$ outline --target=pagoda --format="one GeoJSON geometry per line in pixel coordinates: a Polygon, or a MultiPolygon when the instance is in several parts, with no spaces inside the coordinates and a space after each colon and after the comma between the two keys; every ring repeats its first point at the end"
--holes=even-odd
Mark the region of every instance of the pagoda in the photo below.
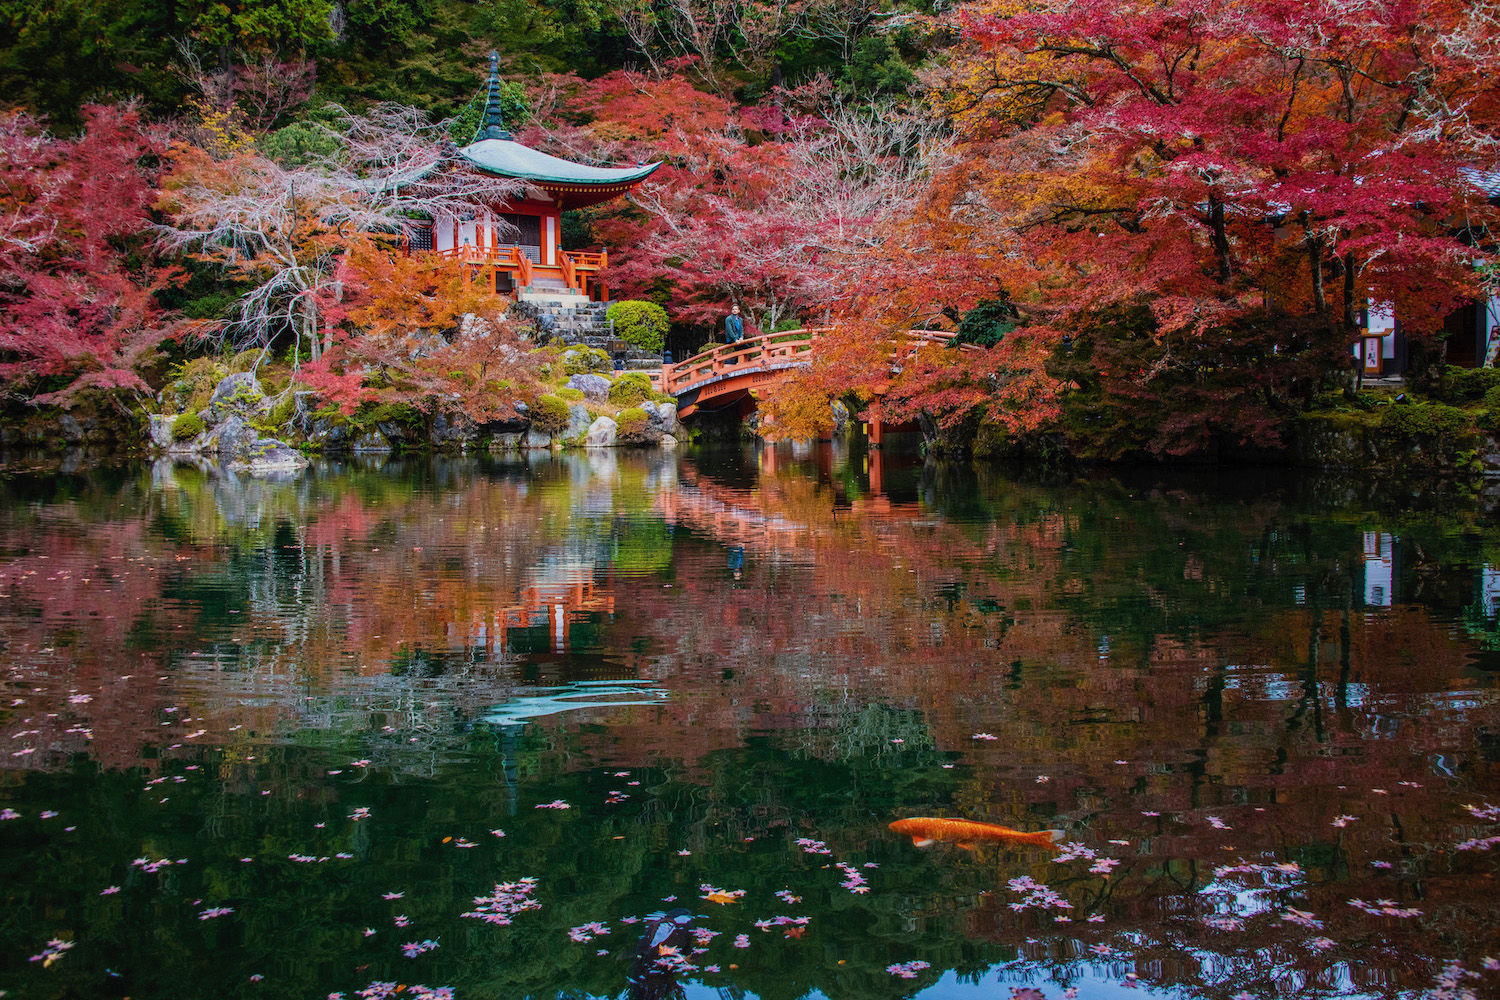
{"type": "Polygon", "coordinates": [[[501,107],[497,52],[491,51],[485,114],[472,142],[457,151],[460,166],[494,177],[524,181],[528,194],[495,201],[478,212],[434,217],[430,231],[416,235],[413,248],[430,250],[459,262],[467,274],[479,274],[495,292],[519,297],[524,294],[608,300],[608,289],[599,274],[608,264],[608,252],[566,251],[561,244],[561,212],[600,203],[628,193],[661,166],[660,162],[625,168],[594,167],[555,157],[517,142],[505,127],[501,107]]]}

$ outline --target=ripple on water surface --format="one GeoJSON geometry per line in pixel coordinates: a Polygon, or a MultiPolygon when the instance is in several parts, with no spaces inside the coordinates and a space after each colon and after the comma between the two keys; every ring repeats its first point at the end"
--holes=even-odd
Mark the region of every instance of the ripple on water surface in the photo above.
{"type": "Polygon", "coordinates": [[[1477,501],[1443,497],[1429,510],[1323,499],[1325,483],[1308,477],[1119,476],[1049,482],[830,445],[722,453],[606,454],[322,465],[297,482],[242,482],[182,469],[0,481],[0,881],[0,991],[16,996],[543,996],[984,997],[1489,996],[1500,990],[1500,925],[1493,919],[1500,826],[1496,666],[1499,529],[1477,501]]]}

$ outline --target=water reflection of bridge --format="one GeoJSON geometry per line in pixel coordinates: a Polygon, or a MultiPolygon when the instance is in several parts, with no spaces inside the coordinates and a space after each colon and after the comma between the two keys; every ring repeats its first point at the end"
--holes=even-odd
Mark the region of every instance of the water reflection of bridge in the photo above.
{"type": "MultiPolygon", "coordinates": [[[[761,449],[757,458],[759,487],[754,491],[737,488],[698,473],[689,465],[684,465],[681,489],[663,491],[657,495],[657,510],[668,523],[684,524],[727,545],[762,551],[799,551],[838,538],[847,545],[850,525],[860,525],[881,547],[894,550],[898,534],[929,530],[937,524],[931,511],[919,501],[893,500],[883,489],[889,459],[879,450],[871,450],[864,459],[870,490],[852,498],[838,498],[830,491],[826,501],[803,511],[800,516],[785,512],[785,506],[762,497],[766,483],[773,483],[778,472],[801,460],[794,457],[789,460],[785,450],[768,445],[761,449]]],[[[826,445],[819,460],[830,459],[826,445]]]]}

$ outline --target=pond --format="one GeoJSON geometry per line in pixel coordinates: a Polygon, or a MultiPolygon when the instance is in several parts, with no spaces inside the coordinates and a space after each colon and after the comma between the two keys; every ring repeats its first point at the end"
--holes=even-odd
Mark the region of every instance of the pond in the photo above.
{"type": "Polygon", "coordinates": [[[1335,477],[1154,472],[1043,479],[826,444],[811,448],[323,463],[292,482],[238,480],[161,464],[0,479],[0,994],[11,998],[760,997],[1451,997],[1500,995],[1500,623],[1500,528],[1482,500],[1455,492],[1399,501],[1335,477]]]}

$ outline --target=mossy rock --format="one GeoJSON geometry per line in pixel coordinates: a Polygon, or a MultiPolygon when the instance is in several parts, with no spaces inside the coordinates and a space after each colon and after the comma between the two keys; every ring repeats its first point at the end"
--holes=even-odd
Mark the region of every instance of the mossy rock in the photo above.
{"type": "Polygon", "coordinates": [[[561,360],[564,376],[570,376],[576,374],[608,372],[612,369],[612,362],[608,354],[601,349],[582,346],[568,347],[563,353],[561,360]]]}
{"type": "Polygon", "coordinates": [[[171,431],[174,441],[187,441],[201,434],[204,429],[204,422],[197,411],[189,411],[178,416],[173,423],[171,431]]]}
{"type": "Polygon", "coordinates": [[[539,397],[530,411],[530,418],[533,429],[548,435],[555,435],[567,427],[570,416],[569,405],[567,401],[555,394],[547,394],[539,397]]]}
{"type": "MultiPolygon", "coordinates": [[[[608,401],[619,406],[631,406],[652,398],[655,394],[649,376],[641,372],[628,372],[623,374],[612,383],[608,391],[608,401]]],[[[660,401],[673,401],[669,396],[660,401]]]]}
{"type": "Polygon", "coordinates": [[[561,387],[555,391],[554,395],[564,400],[571,402],[576,402],[581,401],[585,398],[585,394],[581,391],[577,389],[566,387],[561,387]]]}
{"type": "Polygon", "coordinates": [[[642,408],[634,407],[621,411],[615,418],[617,425],[617,440],[626,443],[642,443],[647,439],[647,435],[650,425],[649,415],[642,408]]]}

